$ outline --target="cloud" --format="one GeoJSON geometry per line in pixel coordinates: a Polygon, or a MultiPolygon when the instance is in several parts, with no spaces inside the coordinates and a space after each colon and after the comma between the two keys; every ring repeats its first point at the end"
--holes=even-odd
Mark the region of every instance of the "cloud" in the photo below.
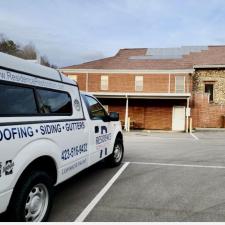
{"type": "Polygon", "coordinates": [[[225,21],[225,0],[210,0],[206,2],[205,0],[188,0],[184,1],[176,0],[115,0],[111,1],[107,0],[63,0],[41,0],[37,1],[25,0],[0,0],[0,30],[9,37],[23,44],[32,41],[40,51],[40,53],[48,56],[51,62],[60,66],[69,65],[113,55],[121,48],[131,47],[167,47],[185,45],[191,45],[224,44],[225,31],[224,27],[225,21]]]}

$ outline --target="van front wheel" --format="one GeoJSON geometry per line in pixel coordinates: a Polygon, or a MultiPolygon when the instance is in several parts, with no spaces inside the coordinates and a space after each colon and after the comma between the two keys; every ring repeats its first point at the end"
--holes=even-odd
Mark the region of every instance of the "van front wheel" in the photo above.
{"type": "Polygon", "coordinates": [[[16,221],[37,222],[46,221],[48,217],[52,203],[53,193],[53,183],[51,178],[46,172],[42,171],[32,171],[29,175],[25,176],[19,183],[17,187],[13,196],[9,213],[13,214],[13,220],[16,221]]]}
{"type": "Polygon", "coordinates": [[[115,167],[120,165],[123,159],[124,151],[123,141],[120,139],[116,139],[113,150],[113,153],[109,156],[106,158],[106,164],[110,166],[111,167],[115,167]]]}

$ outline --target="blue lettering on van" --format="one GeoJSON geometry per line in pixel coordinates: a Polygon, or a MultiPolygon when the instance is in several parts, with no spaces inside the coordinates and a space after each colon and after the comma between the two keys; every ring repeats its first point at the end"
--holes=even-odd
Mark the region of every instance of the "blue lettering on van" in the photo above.
{"type": "Polygon", "coordinates": [[[108,153],[107,152],[107,148],[105,148],[104,152],[101,148],[100,153],[100,160],[103,156],[103,152],[106,157],[108,153]]]}
{"type": "Polygon", "coordinates": [[[32,127],[16,127],[18,128],[12,127],[14,128],[6,128],[2,130],[0,130],[0,141],[6,140],[8,141],[12,139],[14,140],[14,139],[18,138],[20,139],[29,137],[33,137],[34,133],[32,129],[32,127]]]}
{"type": "Polygon", "coordinates": [[[88,144],[86,143],[84,144],[78,145],[64,150],[62,151],[61,158],[63,161],[67,160],[81,154],[87,152],[88,149],[87,148],[88,144]]]}
{"type": "Polygon", "coordinates": [[[69,122],[61,124],[60,123],[52,124],[42,124],[38,127],[34,127],[32,128],[31,126],[25,127],[8,127],[0,129],[0,141],[6,141],[18,139],[28,138],[33,137],[36,133],[36,135],[40,134],[44,136],[44,135],[48,135],[62,133],[63,131],[68,132],[84,129],[85,129],[85,124],[82,120],[82,122],[69,122]]]}
{"type": "Polygon", "coordinates": [[[40,126],[40,130],[42,135],[49,134],[61,133],[62,129],[60,125],[61,124],[54,124],[50,125],[42,125],[40,126]]]}
{"type": "Polygon", "coordinates": [[[107,128],[106,126],[101,126],[101,134],[105,134],[108,133],[107,128]]]}
{"type": "Polygon", "coordinates": [[[62,175],[63,175],[71,171],[72,171],[78,167],[84,165],[86,162],[87,164],[87,159],[85,158],[83,159],[82,159],[65,168],[62,169],[62,175]]]}
{"type": "Polygon", "coordinates": [[[66,131],[71,131],[83,129],[85,128],[85,123],[83,122],[69,122],[71,123],[66,123],[65,126],[66,131]]]}
{"type": "Polygon", "coordinates": [[[96,137],[96,145],[99,145],[100,144],[108,141],[111,140],[111,133],[107,133],[109,134],[106,134],[96,137]]]}

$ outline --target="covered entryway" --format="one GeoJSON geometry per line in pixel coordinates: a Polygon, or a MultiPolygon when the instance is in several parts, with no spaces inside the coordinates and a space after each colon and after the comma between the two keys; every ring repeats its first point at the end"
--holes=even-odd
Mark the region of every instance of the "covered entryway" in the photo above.
{"type": "Polygon", "coordinates": [[[102,104],[107,106],[110,111],[116,111],[120,113],[120,119],[122,123],[125,130],[128,130],[126,126],[128,119],[130,124],[129,129],[161,130],[170,130],[185,131],[185,107],[187,107],[188,98],[191,96],[187,93],[154,94],[130,93],[117,95],[114,93],[109,93],[99,94],[93,93],[98,97],[102,104]]]}

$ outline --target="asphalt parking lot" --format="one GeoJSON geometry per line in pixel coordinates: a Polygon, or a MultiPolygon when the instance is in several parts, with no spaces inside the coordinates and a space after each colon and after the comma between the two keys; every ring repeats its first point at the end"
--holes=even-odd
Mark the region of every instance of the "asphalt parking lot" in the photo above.
{"type": "MultiPolygon", "coordinates": [[[[124,135],[125,143],[125,151],[124,164],[117,168],[105,168],[104,164],[100,163],[82,172],[76,176],[62,184],[56,187],[55,200],[49,221],[81,221],[102,222],[107,221],[111,222],[118,221],[194,221],[225,221],[225,132],[197,132],[192,135],[184,133],[156,133],[132,132],[124,135]]],[[[0,221],[7,221],[6,215],[0,216],[0,221]]]]}

